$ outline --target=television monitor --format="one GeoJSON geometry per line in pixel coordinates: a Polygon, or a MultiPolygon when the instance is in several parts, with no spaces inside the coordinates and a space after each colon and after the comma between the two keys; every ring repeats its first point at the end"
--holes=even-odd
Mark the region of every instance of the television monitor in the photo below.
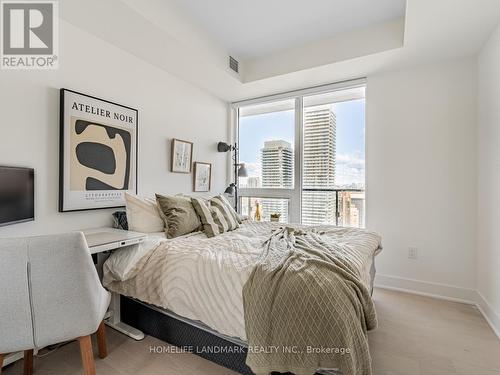
{"type": "Polygon", "coordinates": [[[0,226],[2,226],[34,220],[34,170],[27,168],[10,167],[0,166],[0,226]]]}

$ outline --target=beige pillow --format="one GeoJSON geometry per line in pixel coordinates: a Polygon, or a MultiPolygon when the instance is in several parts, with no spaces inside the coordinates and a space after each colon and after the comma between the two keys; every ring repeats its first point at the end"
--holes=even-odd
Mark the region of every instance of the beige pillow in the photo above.
{"type": "Polygon", "coordinates": [[[161,216],[156,203],[154,199],[146,198],[142,198],[131,194],[125,193],[126,210],[129,229],[131,231],[135,231],[145,233],[149,233],[162,232],[165,227],[164,221],[161,216]]]}
{"type": "Polygon", "coordinates": [[[193,232],[197,230],[201,227],[201,222],[191,202],[191,200],[184,197],[174,196],[163,196],[156,193],[156,201],[165,222],[165,231],[167,235],[167,238],[173,238],[193,232]]]}

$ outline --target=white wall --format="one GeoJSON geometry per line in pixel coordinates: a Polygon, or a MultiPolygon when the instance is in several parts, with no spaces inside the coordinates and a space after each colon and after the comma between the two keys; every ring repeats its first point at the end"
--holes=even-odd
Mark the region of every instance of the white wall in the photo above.
{"type": "Polygon", "coordinates": [[[477,224],[478,232],[477,287],[481,295],[480,304],[500,332],[500,181],[500,25],[483,48],[478,58],[478,220],[477,224]]]}
{"type": "Polygon", "coordinates": [[[64,231],[110,224],[112,210],[101,210],[89,212],[58,213],[58,200],[59,89],[65,87],[139,109],[139,194],[150,195],[156,192],[175,193],[192,191],[192,175],[169,173],[170,139],[174,137],[194,141],[194,161],[213,162],[212,181],[212,193],[223,191],[227,181],[227,155],[216,152],[216,142],[227,139],[227,104],[211,95],[61,20],[60,68],[56,71],[0,71],[0,111],[2,118],[0,125],[0,165],[16,165],[36,168],[36,222],[0,228],[0,236],[22,235],[64,231]]]}
{"type": "Polygon", "coordinates": [[[473,298],[469,289],[475,289],[476,184],[476,67],[473,58],[461,61],[446,62],[375,75],[368,77],[366,119],[366,134],[367,226],[379,232],[383,237],[384,250],[378,258],[378,284],[465,299],[473,298]],[[408,247],[417,247],[419,251],[419,260],[408,260],[408,247]]]}
{"type": "MultiPolygon", "coordinates": [[[[500,154],[494,143],[500,136],[496,120],[500,118],[500,107],[496,102],[500,92],[500,36],[498,30],[479,57],[479,139],[476,143],[476,59],[439,63],[369,76],[367,94],[367,226],[383,234],[384,250],[378,259],[378,283],[466,299],[476,286],[476,261],[479,290],[496,310],[500,312],[499,275],[500,257],[496,247],[500,239],[493,226],[498,221],[496,208],[500,203],[497,193],[500,182],[495,173],[500,160],[500,154]],[[419,260],[408,260],[408,246],[419,247],[419,260]],[[479,196],[479,223],[476,227],[477,196],[479,196]],[[476,259],[476,231],[479,239],[479,255],[476,259]],[[479,188],[477,188],[476,165],[479,165],[479,188]]],[[[60,69],[56,71],[0,71],[0,165],[30,166],[36,169],[36,222],[0,228],[0,236],[22,235],[64,231],[110,224],[110,210],[58,214],[59,88],[64,87],[127,105],[139,109],[139,194],[192,192],[192,176],[169,173],[169,141],[173,137],[195,141],[194,160],[213,162],[213,193],[223,191],[227,180],[227,154],[216,153],[216,142],[228,138],[227,103],[62,20],[60,69]]]]}

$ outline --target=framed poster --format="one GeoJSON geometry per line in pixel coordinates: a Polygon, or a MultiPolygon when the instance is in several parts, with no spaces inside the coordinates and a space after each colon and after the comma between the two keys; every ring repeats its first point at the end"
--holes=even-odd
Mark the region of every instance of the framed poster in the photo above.
{"type": "Polygon", "coordinates": [[[138,110],[66,89],[60,89],[60,175],[59,212],[121,207],[125,205],[124,192],[137,194],[138,110]]]}
{"type": "Polygon", "coordinates": [[[195,162],[194,165],[194,192],[206,192],[210,191],[211,187],[211,163],[195,162]]]}
{"type": "Polygon", "coordinates": [[[177,139],[172,139],[171,150],[171,171],[178,173],[191,173],[192,160],[193,150],[193,142],[185,141],[177,139]]]}

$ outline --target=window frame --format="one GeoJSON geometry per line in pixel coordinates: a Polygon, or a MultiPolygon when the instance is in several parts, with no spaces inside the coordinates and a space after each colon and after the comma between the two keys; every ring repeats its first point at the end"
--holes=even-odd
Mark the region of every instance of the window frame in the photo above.
{"type": "MultiPolygon", "coordinates": [[[[367,82],[366,78],[360,78],[358,79],[350,80],[319,86],[267,96],[234,102],[230,104],[230,117],[231,121],[230,132],[230,136],[232,143],[236,143],[239,148],[239,108],[247,106],[268,103],[283,100],[295,100],[294,159],[294,188],[238,188],[238,196],[240,200],[243,197],[268,198],[288,199],[289,205],[289,223],[301,223],[302,219],[302,204],[303,144],[303,101],[304,97],[360,87],[367,87],[367,82]]],[[[229,175],[229,181],[232,182],[233,177],[233,171],[232,162],[229,161],[228,167],[229,175]]],[[[366,206],[366,181],[365,183],[365,208],[366,206]]],[[[237,202],[238,208],[240,208],[240,202],[237,202]]]]}

